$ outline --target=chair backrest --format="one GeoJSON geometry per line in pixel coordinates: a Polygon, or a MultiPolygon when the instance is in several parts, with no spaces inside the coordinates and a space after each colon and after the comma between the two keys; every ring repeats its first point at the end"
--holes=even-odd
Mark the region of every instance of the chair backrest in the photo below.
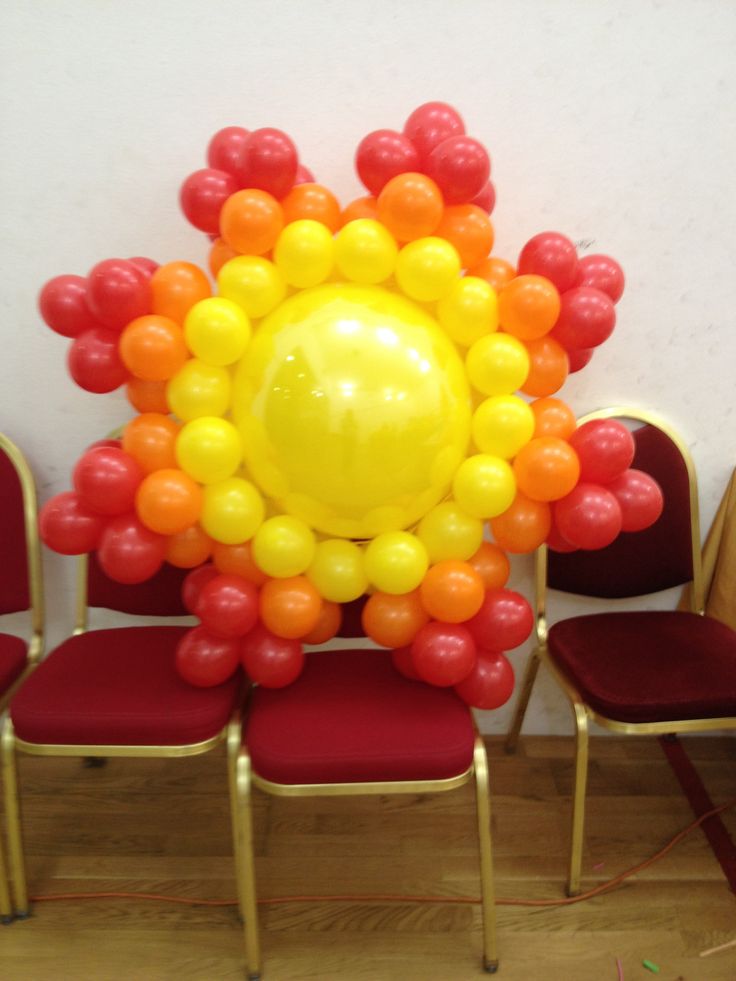
{"type": "Polygon", "coordinates": [[[368,597],[363,597],[343,605],[342,612],[341,626],[337,634],[338,637],[347,639],[352,638],[362,638],[366,636],[362,623],[362,612],[368,597]]]}
{"type": "Polygon", "coordinates": [[[95,554],[79,558],[77,593],[77,633],[87,628],[87,611],[89,607],[107,609],[125,614],[141,616],[188,616],[189,612],[184,605],[182,598],[182,584],[189,570],[177,568],[165,563],[153,577],[139,584],[122,584],[109,578],[102,569],[95,554]]]}
{"type": "Polygon", "coordinates": [[[33,661],[39,657],[43,648],[44,612],[41,553],[38,533],[36,491],[33,476],[21,450],[7,437],[0,433],[0,615],[30,610],[32,634],[29,649],[29,658],[33,661]]]}
{"type": "Polygon", "coordinates": [[[584,416],[579,423],[595,419],[615,418],[640,424],[633,431],[636,449],[632,466],[648,473],[661,485],[664,498],[663,514],[649,529],[634,533],[622,532],[612,544],[602,550],[559,553],[543,547],[537,555],[537,589],[546,585],[554,589],[579,595],[609,599],[640,596],[691,583],[692,606],[696,612],[702,612],[704,599],[701,566],[699,518],[696,475],[691,456],[683,440],[668,424],[652,413],[631,409],[606,409],[584,416]]]}

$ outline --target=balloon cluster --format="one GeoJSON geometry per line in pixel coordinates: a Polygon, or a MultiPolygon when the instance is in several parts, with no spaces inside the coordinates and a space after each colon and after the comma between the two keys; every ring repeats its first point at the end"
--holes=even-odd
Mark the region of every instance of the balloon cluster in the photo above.
{"type": "Polygon", "coordinates": [[[253,682],[277,688],[293,681],[303,668],[305,644],[323,643],[338,634],[345,605],[361,599],[364,633],[392,653],[398,671],[431,684],[454,687],[469,704],[490,709],[508,700],[514,674],[505,653],[524,642],[534,623],[528,601],[508,588],[509,554],[529,552],[545,542],[560,550],[598,548],[657,519],[662,495],[650,477],[632,469],[633,439],[623,425],[602,421],[577,428],[574,413],[554,394],[612,332],[624,276],[613,258],[577,255],[574,243],[555,231],[538,234],[524,246],[516,266],[492,254],[494,194],[487,151],[466,132],[460,115],[444,103],[427,103],[411,113],[402,131],[377,130],[360,141],[355,168],[368,193],[343,207],[302,165],[291,139],[279,130],[227,127],[214,135],[207,150],[207,166],[185,179],[179,199],[188,221],[212,238],[209,260],[216,296],[204,272],[191,263],[108,259],[83,277],[59,276],[41,290],[41,314],[51,328],[73,339],[70,374],[86,391],[105,392],[124,384],[136,413],[119,439],[90,446],[74,468],[72,490],[56,496],[42,509],[41,530],[45,543],[66,555],[94,551],[110,578],[133,584],[150,578],[165,561],[188,570],[184,602],[201,623],[184,638],[177,654],[180,674],[195,685],[218,685],[242,665],[253,682]]]}

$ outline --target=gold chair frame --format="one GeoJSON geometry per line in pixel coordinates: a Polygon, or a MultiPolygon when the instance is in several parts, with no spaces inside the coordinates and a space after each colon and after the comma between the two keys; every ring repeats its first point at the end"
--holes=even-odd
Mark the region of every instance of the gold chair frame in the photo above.
{"type": "MultiPolygon", "coordinates": [[[[227,725],[215,736],[203,742],[178,745],[74,745],[31,743],[16,737],[9,714],[5,714],[2,735],[2,768],[6,807],[6,818],[10,867],[14,889],[16,915],[22,918],[30,914],[26,880],[16,756],[20,752],[33,756],[60,757],[74,757],[179,758],[205,754],[225,740],[227,747],[227,766],[236,878],[239,883],[240,877],[237,871],[239,860],[235,782],[236,763],[241,741],[241,711],[238,705],[227,725]]],[[[88,556],[79,557],[77,572],[77,594],[75,636],[88,630],[87,573],[88,556]]]]}
{"type": "MultiPolygon", "coordinates": [[[[736,718],[691,719],[660,722],[630,723],[614,720],[602,715],[587,705],[578,690],[551,659],[547,645],[548,629],[546,607],[547,577],[547,548],[545,544],[537,550],[535,557],[536,643],[528,662],[505,747],[507,753],[515,753],[519,736],[540,663],[544,663],[571,704],[575,723],[575,772],[573,793],[572,824],[568,879],[566,889],[568,896],[579,895],[580,889],[589,747],[589,723],[594,723],[612,732],[628,735],[655,735],[703,732],[736,728],[736,718]]],[[[628,419],[655,426],[667,435],[679,450],[688,471],[690,498],[690,515],[693,573],[689,592],[691,612],[704,616],[704,588],[702,566],[697,481],[694,464],[688,448],[679,434],[661,417],[649,411],[625,407],[612,407],[595,411],[580,418],[579,424],[593,420],[615,418],[628,419]]]]}
{"type": "MultiPolygon", "coordinates": [[[[37,498],[34,477],[23,454],[13,441],[0,432],[0,451],[8,457],[18,477],[22,493],[30,607],[30,624],[31,634],[28,644],[27,664],[20,676],[0,698],[0,714],[4,711],[14,693],[40,660],[44,649],[44,600],[41,551],[37,523],[37,498]]],[[[0,835],[0,918],[5,924],[13,919],[13,909],[8,881],[5,848],[0,835]]]]}
{"type": "Polygon", "coordinates": [[[496,919],[493,872],[488,760],[484,743],[476,728],[473,761],[466,771],[452,778],[432,780],[290,785],[270,782],[254,772],[247,746],[243,744],[236,762],[237,825],[240,881],[239,890],[244,927],[248,981],[258,981],[261,974],[261,964],[253,841],[252,790],[254,786],[271,795],[290,797],[376,795],[434,793],[448,791],[461,787],[474,778],[475,783],[481,882],[483,941],[483,970],[494,974],[498,968],[496,941],[496,919]]]}

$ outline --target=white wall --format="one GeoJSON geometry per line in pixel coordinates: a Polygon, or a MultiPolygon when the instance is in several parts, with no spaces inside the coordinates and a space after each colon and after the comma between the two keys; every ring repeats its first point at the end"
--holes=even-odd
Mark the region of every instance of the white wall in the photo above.
{"type": "MultiPolygon", "coordinates": [[[[278,126],[293,135],[307,164],[345,200],[360,192],[351,168],[354,147],[366,132],[384,126],[399,128],[413,107],[435,97],[458,105],[471,131],[490,148],[499,201],[495,215],[498,253],[513,258],[532,233],[553,228],[621,260],[629,278],[616,332],[584,373],[573,376],[561,394],[580,412],[617,402],[655,407],[683,431],[692,447],[700,475],[705,527],[736,460],[736,346],[734,253],[736,126],[736,6],[724,0],[402,0],[310,0],[125,0],[5,0],[0,14],[2,271],[1,427],[24,447],[38,476],[42,500],[68,486],[71,465],[86,444],[130,414],[123,396],[91,396],[74,387],[65,372],[65,342],[43,327],[34,307],[37,290],[46,279],[61,272],[85,272],[102,257],[147,254],[159,260],[206,258],[204,241],[177,212],[178,183],[201,164],[207,139],[221,125],[278,126]]],[[[71,562],[47,555],[50,635],[58,640],[71,620],[71,562]]],[[[568,709],[548,684],[534,701],[529,731],[569,731],[568,709]]],[[[529,591],[528,560],[517,563],[515,581],[529,591]]],[[[504,728],[508,713],[498,712],[483,721],[491,730],[504,728]]]]}

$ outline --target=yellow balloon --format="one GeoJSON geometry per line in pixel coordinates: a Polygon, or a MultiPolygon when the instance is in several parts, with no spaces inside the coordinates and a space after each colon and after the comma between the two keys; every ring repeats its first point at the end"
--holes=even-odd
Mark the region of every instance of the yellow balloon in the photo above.
{"type": "Polygon", "coordinates": [[[453,483],[453,494],[459,506],[471,516],[480,519],[488,519],[500,515],[510,507],[516,494],[516,483],[512,467],[504,459],[484,454],[479,454],[467,458],[458,468],[453,483]]]}
{"type": "Polygon", "coordinates": [[[470,395],[462,362],[455,348],[432,317],[412,302],[381,287],[331,283],[293,296],[261,323],[234,378],[233,416],[243,438],[245,462],[256,483],[281,509],[331,536],[359,539],[411,526],[447,494],[456,468],[466,455],[470,433],[470,395]]]}
{"type": "Polygon", "coordinates": [[[446,501],[439,504],[428,513],[419,524],[417,535],[426,547],[431,564],[448,559],[468,560],[478,550],[483,539],[483,524],[481,520],[470,515],[453,502],[446,501]]]}
{"type": "Polygon", "coordinates": [[[450,338],[458,344],[468,347],[483,336],[495,331],[498,326],[498,308],[496,292],[487,281],[475,276],[465,276],[454,283],[449,292],[439,300],[437,311],[438,319],[450,338]]]}
{"type": "Polygon", "coordinates": [[[458,252],[451,243],[442,238],[430,236],[412,241],[403,247],[399,253],[396,265],[396,279],[401,289],[411,298],[423,302],[428,302],[437,300],[450,290],[459,276],[461,264],[458,252]]]}
{"type": "Polygon", "coordinates": [[[301,219],[287,224],[279,236],[274,249],[274,262],[288,284],[300,288],[306,288],[318,285],[327,279],[334,265],[334,240],[331,232],[323,223],[310,219],[301,219]]]}
{"type": "Polygon", "coordinates": [[[178,435],[175,448],[176,458],[180,467],[194,479],[204,484],[210,484],[222,481],[233,475],[239,467],[242,457],[242,446],[240,436],[236,428],[229,422],[221,418],[204,416],[188,422],[182,429],[178,435]]]}
{"type": "Polygon", "coordinates": [[[529,405],[519,397],[512,395],[497,395],[480,402],[474,413],[472,423],[473,442],[481,452],[506,459],[514,457],[524,445],[533,438],[535,427],[535,416],[529,405]]]}
{"type": "Polygon", "coordinates": [[[184,323],[184,337],[190,351],[203,362],[210,365],[223,366],[229,365],[240,359],[246,350],[250,338],[251,330],[250,321],[240,306],[231,300],[221,297],[212,297],[198,302],[189,310],[184,323]]]}
{"type": "Polygon", "coordinates": [[[318,543],[315,550],[314,558],[306,574],[325,600],[341,603],[349,602],[358,598],[365,592],[368,582],[364,567],[362,550],[356,543],[340,539],[330,539],[318,543]]]}
{"type": "Polygon", "coordinates": [[[335,259],[338,270],[348,279],[354,282],[367,285],[378,284],[386,280],[393,274],[398,254],[397,244],[386,227],[378,221],[371,219],[357,219],[346,224],[337,235],[335,242],[335,259]]]}
{"type": "Polygon", "coordinates": [[[225,368],[206,364],[195,358],[187,361],[180,371],[169,381],[166,391],[167,400],[173,414],[185,422],[203,416],[221,416],[229,409],[231,390],[231,380],[229,372],[225,368]]]}
{"type": "Polygon", "coordinates": [[[287,286],[283,276],[271,261],[259,256],[236,256],[221,267],[217,280],[220,295],[237,303],[251,319],[265,316],[278,306],[286,296],[287,286]]]}
{"type": "Polygon", "coordinates": [[[368,544],[365,553],[365,570],[370,583],[383,593],[402,594],[410,592],[417,588],[423,579],[429,564],[427,551],[423,543],[414,535],[404,531],[396,531],[379,535],[368,544]]]}
{"type": "Polygon", "coordinates": [[[240,544],[251,539],[263,521],[264,509],[262,497],[253,484],[243,478],[231,477],[223,481],[205,487],[203,493],[203,505],[200,523],[207,534],[216,541],[226,544],[240,544]]]}
{"type": "Polygon", "coordinates": [[[528,352],[522,342],[508,334],[494,333],[478,339],[469,349],[466,359],[468,377],[474,388],[487,395],[510,394],[519,389],[526,379],[530,364],[528,352]]]}
{"type": "Polygon", "coordinates": [[[306,523],[290,515],[277,515],[266,520],[256,532],[252,545],[253,558],[260,569],[271,577],[286,578],[302,574],[311,564],[315,551],[315,540],[313,532],[306,523]]]}

